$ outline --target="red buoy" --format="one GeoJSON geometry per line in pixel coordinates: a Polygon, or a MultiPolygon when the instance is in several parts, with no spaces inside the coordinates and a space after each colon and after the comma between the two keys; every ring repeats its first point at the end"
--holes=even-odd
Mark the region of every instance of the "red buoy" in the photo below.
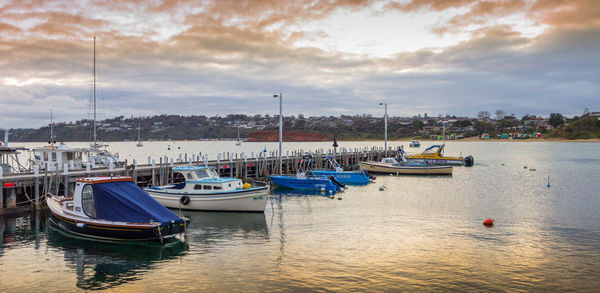
{"type": "Polygon", "coordinates": [[[493,226],[494,220],[490,218],[488,218],[483,221],[483,225],[488,226],[493,226]]]}

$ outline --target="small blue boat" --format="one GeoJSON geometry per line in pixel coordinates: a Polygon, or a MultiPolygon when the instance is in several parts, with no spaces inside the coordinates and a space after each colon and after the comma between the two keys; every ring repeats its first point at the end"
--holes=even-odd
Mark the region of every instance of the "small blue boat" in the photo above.
{"type": "Polygon", "coordinates": [[[281,187],[299,190],[310,190],[323,191],[329,194],[333,194],[340,190],[344,185],[336,180],[333,176],[329,177],[318,177],[313,175],[313,171],[310,170],[310,163],[313,156],[307,155],[300,161],[297,174],[295,176],[277,175],[271,175],[270,178],[273,183],[281,187]]]}
{"type": "Polygon", "coordinates": [[[311,172],[315,177],[324,178],[329,178],[329,176],[333,176],[337,181],[343,184],[356,185],[361,185],[368,184],[372,178],[364,171],[359,170],[357,171],[344,171],[339,164],[332,155],[327,155],[327,165],[334,170],[315,170],[311,172]]]}

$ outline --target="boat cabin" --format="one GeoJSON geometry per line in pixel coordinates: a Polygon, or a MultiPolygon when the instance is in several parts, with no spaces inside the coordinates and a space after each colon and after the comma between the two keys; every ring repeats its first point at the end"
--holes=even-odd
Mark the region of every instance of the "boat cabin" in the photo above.
{"type": "Polygon", "coordinates": [[[195,193],[208,193],[224,191],[229,191],[243,188],[242,180],[231,177],[227,177],[221,178],[213,167],[201,166],[186,166],[184,167],[174,167],[173,170],[175,176],[180,178],[184,181],[169,187],[173,189],[184,189],[187,191],[195,193]]]}
{"type": "Polygon", "coordinates": [[[77,216],[92,218],[96,218],[96,211],[93,184],[112,182],[123,182],[134,181],[133,177],[118,176],[116,177],[103,177],[81,178],[77,179],[74,192],[73,194],[63,200],[63,209],[77,216]]]}
{"type": "Polygon", "coordinates": [[[433,145],[425,149],[421,155],[428,156],[426,157],[432,156],[430,157],[439,156],[439,157],[443,156],[444,145],[433,145]]]}
{"type": "Polygon", "coordinates": [[[398,161],[394,158],[389,157],[387,158],[383,158],[381,161],[381,163],[388,164],[397,165],[398,163],[398,161]]]}
{"type": "Polygon", "coordinates": [[[40,170],[54,171],[63,170],[64,163],[65,164],[69,165],[69,169],[81,169],[85,168],[84,159],[90,155],[86,149],[68,148],[65,144],[53,145],[36,148],[33,149],[33,163],[40,166],[40,170]]]}

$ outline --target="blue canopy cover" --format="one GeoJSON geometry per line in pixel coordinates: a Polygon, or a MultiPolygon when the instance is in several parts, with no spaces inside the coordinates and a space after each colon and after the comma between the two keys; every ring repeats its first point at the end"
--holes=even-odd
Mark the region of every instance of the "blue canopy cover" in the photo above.
{"type": "Polygon", "coordinates": [[[147,223],[151,221],[163,224],[173,221],[181,221],[181,219],[142,190],[133,181],[122,181],[120,182],[109,182],[93,184],[93,190],[96,213],[96,217],[104,220],[128,222],[133,223],[147,223]]]}

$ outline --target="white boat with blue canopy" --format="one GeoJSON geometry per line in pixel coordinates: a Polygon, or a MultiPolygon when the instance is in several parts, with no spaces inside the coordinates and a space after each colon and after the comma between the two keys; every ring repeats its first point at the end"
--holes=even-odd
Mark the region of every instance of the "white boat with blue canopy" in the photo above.
{"type": "Polygon", "coordinates": [[[192,210],[214,211],[249,212],[264,212],[268,195],[269,188],[264,182],[264,186],[253,186],[248,183],[244,183],[239,179],[231,177],[220,177],[213,167],[203,166],[185,166],[183,167],[174,167],[173,170],[177,175],[175,176],[181,178],[185,181],[176,184],[146,188],[145,191],[152,197],[165,206],[169,208],[192,210]]]}

